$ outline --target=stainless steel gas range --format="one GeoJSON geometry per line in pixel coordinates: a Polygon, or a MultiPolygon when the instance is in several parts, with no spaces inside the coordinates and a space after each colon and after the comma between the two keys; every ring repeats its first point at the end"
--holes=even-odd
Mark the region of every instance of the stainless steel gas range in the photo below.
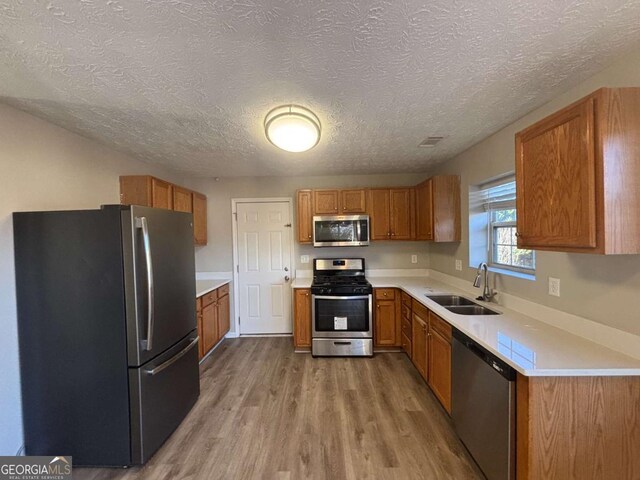
{"type": "Polygon", "coordinates": [[[372,287],[365,277],[365,263],[363,258],[314,259],[314,278],[311,286],[312,300],[312,356],[373,356],[372,301],[372,287]]]}

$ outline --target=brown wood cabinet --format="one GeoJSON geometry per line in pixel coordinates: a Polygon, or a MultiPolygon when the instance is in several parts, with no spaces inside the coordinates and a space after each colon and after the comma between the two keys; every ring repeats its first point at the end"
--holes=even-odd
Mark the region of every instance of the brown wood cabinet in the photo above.
{"type": "Polygon", "coordinates": [[[451,343],[452,327],[446,322],[429,310],[428,361],[428,383],[435,395],[440,401],[447,412],[451,414],[451,343]]]}
{"type": "Polygon", "coordinates": [[[313,239],[313,226],[312,222],[313,216],[313,207],[312,190],[298,190],[297,195],[296,214],[297,226],[298,242],[304,244],[312,243],[313,239]]]}
{"type": "Polygon", "coordinates": [[[429,240],[437,242],[461,242],[460,181],[460,177],[456,175],[442,175],[433,177],[416,186],[416,240],[429,240]]]}
{"type": "Polygon", "coordinates": [[[428,379],[428,327],[428,310],[421,304],[414,300],[412,306],[412,361],[422,377],[426,380],[428,379]]]}
{"type": "Polygon", "coordinates": [[[133,176],[120,176],[120,203],[124,205],[139,205],[167,209],[184,212],[193,213],[194,243],[198,245],[207,245],[207,237],[206,196],[171,183],[148,175],[137,175],[133,176]]]}
{"type": "Polygon", "coordinates": [[[219,343],[230,330],[230,312],[229,285],[226,284],[197,298],[196,301],[198,332],[200,338],[199,351],[199,358],[202,359],[213,347],[219,343]]]}
{"type": "Polygon", "coordinates": [[[374,315],[374,347],[391,347],[402,346],[401,331],[400,300],[400,294],[393,289],[382,288],[374,289],[374,300],[375,304],[374,315]]]}
{"type": "Polygon", "coordinates": [[[339,198],[340,194],[338,190],[313,190],[313,210],[315,215],[336,215],[340,212],[339,207],[339,198]]]}
{"type": "Polygon", "coordinates": [[[311,345],[311,296],[310,289],[294,289],[294,347],[297,349],[310,349],[311,345]]]}
{"type": "Polygon", "coordinates": [[[366,197],[366,190],[361,189],[340,190],[340,210],[341,214],[363,214],[367,212],[366,197]]]}
{"type": "Polygon", "coordinates": [[[640,254],[640,88],[607,89],[603,88],[516,134],[517,231],[519,247],[546,250],[608,254],[640,254]]]}
{"type": "Polygon", "coordinates": [[[415,235],[415,191],[411,188],[399,188],[395,189],[371,189],[369,196],[369,207],[371,227],[371,240],[411,240],[415,235]]]}

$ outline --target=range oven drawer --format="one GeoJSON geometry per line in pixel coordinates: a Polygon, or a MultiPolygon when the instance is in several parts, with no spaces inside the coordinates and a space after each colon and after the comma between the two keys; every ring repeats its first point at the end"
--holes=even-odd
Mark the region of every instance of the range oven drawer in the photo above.
{"type": "Polygon", "coordinates": [[[313,338],[312,343],[312,356],[367,356],[369,357],[373,355],[373,340],[370,338],[348,339],[313,338]]]}

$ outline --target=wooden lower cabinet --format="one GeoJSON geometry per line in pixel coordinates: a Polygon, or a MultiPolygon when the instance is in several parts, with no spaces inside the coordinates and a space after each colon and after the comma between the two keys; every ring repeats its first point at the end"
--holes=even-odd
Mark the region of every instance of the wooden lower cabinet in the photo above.
{"type": "Polygon", "coordinates": [[[374,300],[375,304],[374,315],[374,347],[397,347],[402,346],[401,331],[401,310],[400,293],[395,291],[395,289],[380,288],[374,290],[374,300]]]}
{"type": "Polygon", "coordinates": [[[414,301],[412,308],[412,351],[411,360],[424,379],[428,380],[428,310],[419,303],[414,301]]]}
{"type": "Polygon", "coordinates": [[[428,383],[436,397],[438,398],[447,412],[451,414],[451,327],[447,324],[449,331],[448,335],[445,333],[433,319],[440,320],[438,322],[447,323],[429,311],[429,316],[430,320],[429,324],[428,343],[428,383]]]}
{"type": "Polygon", "coordinates": [[[310,289],[307,288],[303,289],[294,289],[294,330],[293,328],[294,346],[297,349],[310,349],[311,345],[311,296],[310,289]]]}
{"type": "Polygon", "coordinates": [[[230,329],[230,310],[229,289],[229,285],[224,285],[196,299],[198,334],[200,338],[199,347],[199,358],[201,359],[216,345],[223,339],[230,329]]]}

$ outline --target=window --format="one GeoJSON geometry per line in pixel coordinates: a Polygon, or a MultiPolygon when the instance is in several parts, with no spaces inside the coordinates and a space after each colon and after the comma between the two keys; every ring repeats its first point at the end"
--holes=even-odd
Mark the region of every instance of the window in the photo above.
{"type": "Polygon", "coordinates": [[[516,212],[515,203],[516,193],[515,182],[512,176],[476,187],[470,194],[470,250],[470,259],[477,265],[479,259],[488,263],[490,267],[528,274],[535,274],[535,251],[517,248],[516,225],[516,212]]]}

